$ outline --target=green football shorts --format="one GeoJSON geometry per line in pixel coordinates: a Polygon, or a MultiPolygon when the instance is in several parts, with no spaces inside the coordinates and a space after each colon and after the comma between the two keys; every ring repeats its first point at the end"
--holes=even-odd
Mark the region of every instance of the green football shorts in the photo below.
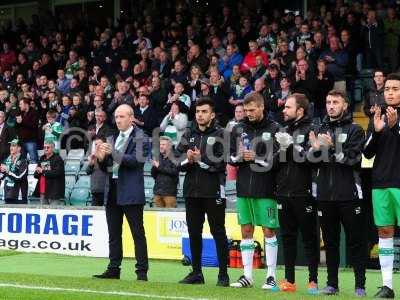
{"type": "Polygon", "coordinates": [[[384,188],[382,189],[373,189],[372,194],[373,210],[375,225],[379,227],[390,226],[395,226],[396,224],[400,225],[400,188],[384,188]]]}
{"type": "Polygon", "coordinates": [[[238,197],[237,201],[238,223],[241,225],[245,225],[249,224],[255,226],[260,226],[268,228],[273,229],[279,228],[278,212],[277,203],[275,200],[266,198],[256,198],[238,197]]]}

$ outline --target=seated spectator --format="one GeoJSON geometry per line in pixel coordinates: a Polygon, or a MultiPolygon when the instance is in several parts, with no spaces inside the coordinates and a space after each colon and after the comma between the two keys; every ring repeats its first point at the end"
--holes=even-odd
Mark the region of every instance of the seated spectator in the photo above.
{"type": "Polygon", "coordinates": [[[58,154],[54,153],[54,145],[53,141],[45,141],[43,147],[44,151],[44,155],[40,157],[39,163],[35,170],[34,177],[38,179],[35,195],[40,194],[40,201],[42,205],[64,205],[64,200],[63,202],[65,191],[65,178],[64,163],[62,159],[58,154]]]}
{"type": "Polygon", "coordinates": [[[287,74],[288,74],[292,66],[292,64],[295,59],[295,54],[291,51],[289,49],[288,42],[285,40],[283,40],[279,43],[278,48],[278,53],[277,51],[275,58],[279,59],[281,70],[287,74]]]}
{"type": "Polygon", "coordinates": [[[185,82],[186,84],[187,74],[185,70],[185,67],[181,60],[177,60],[174,65],[174,69],[172,70],[171,71],[170,81],[167,88],[172,88],[176,85],[175,84],[179,82],[184,84],[185,82]]]}
{"type": "Polygon", "coordinates": [[[226,52],[226,54],[220,58],[218,67],[220,72],[227,81],[231,76],[234,65],[239,65],[241,64],[243,60],[243,56],[238,52],[238,48],[236,44],[229,44],[231,45],[227,45],[226,52]]]}
{"type": "Polygon", "coordinates": [[[57,108],[58,115],[57,122],[59,122],[64,128],[68,128],[69,126],[69,121],[68,123],[69,116],[69,112],[72,106],[72,100],[69,96],[65,95],[62,98],[62,105],[59,105],[57,108]]]}
{"type": "Polygon", "coordinates": [[[188,122],[188,118],[186,114],[181,112],[180,108],[183,104],[179,102],[174,102],[171,106],[170,112],[165,116],[160,125],[160,130],[165,133],[163,134],[169,137],[172,141],[174,145],[177,145],[180,141],[186,129],[188,122]]]}
{"type": "Polygon", "coordinates": [[[239,80],[239,84],[235,85],[234,89],[232,90],[231,91],[231,97],[229,101],[230,104],[234,106],[238,104],[243,102],[246,95],[252,91],[252,89],[250,85],[246,76],[241,76],[239,80]]]}
{"type": "MultiPolygon", "coordinates": [[[[107,177],[107,173],[106,173],[99,167],[97,159],[94,153],[89,156],[89,162],[86,171],[87,174],[90,175],[90,186],[92,198],[91,206],[104,206],[104,191],[107,177]]],[[[97,151],[102,143],[106,141],[105,137],[95,136],[94,141],[93,140],[95,146],[93,150],[93,153],[97,151]]]]}
{"type": "Polygon", "coordinates": [[[260,55],[264,63],[264,66],[268,66],[269,62],[268,56],[267,53],[263,52],[262,50],[258,49],[258,45],[256,41],[250,41],[249,44],[249,48],[250,50],[246,55],[242,63],[240,68],[241,72],[251,71],[250,70],[251,68],[255,68],[256,66],[256,57],[260,55]]]}
{"type": "Polygon", "coordinates": [[[154,61],[151,68],[156,70],[159,72],[161,78],[167,78],[170,76],[171,70],[171,62],[169,59],[166,51],[161,51],[159,57],[159,59],[154,60],[154,61]]]}
{"type": "Polygon", "coordinates": [[[281,73],[279,68],[278,65],[271,63],[268,67],[267,73],[269,74],[265,76],[265,78],[266,82],[272,93],[276,93],[280,89],[281,73]]]}
{"type": "Polygon", "coordinates": [[[176,165],[169,158],[171,154],[172,146],[172,142],[169,137],[161,136],[160,139],[160,155],[159,160],[153,160],[152,163],[151,175],[155,180],[153,191],[154,195],[154,203],[156,207],[172,208],[176,207],[177,186],[179,182],[179,171],[176,165]]]}
{"type": "Polygon", "coordinates": [[[228,122],[225,129],[229,132],[231,132],[234,126],[236,126],[240,121],[244,119],[245,115],[244,108],[243,104],[239,103],[241,104],[236,105],[234,114],[234,118],[228,122]]]}
{"type": "Polygon", "coordinates": [[[204,73],[208,70],[209,62],[209,61],[206,55],[202,53],[199,45],[195,45],[191,46],[188,52],[187,59],[187,61],[190,68],[193,65],[198,65],[203,73],[204,73]]]}
{"type": "Polygon", "coordinates": [[[28,163],[26,159],[22,157],[21,152],[22,147],[22,143],[17,139],[13,139],[10,143],[9,150],[10,155],[1,163],[0,168],[0,181],[4,181],[4,196],[5,204],[27,204],[27,196],[28,186],[27,175],[28,163]],[[20,201],[19,199],[20,192],[22,194],[22,198],[20,201]]]}

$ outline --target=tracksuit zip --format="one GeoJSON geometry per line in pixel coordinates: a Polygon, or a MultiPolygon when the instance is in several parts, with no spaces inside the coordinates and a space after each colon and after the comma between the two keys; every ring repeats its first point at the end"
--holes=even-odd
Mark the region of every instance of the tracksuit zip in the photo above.
{"type": "MultiPolygon", "coordinates": [[[[253,171],[252,173],[251,168],[249,165],[250,169],[250,179],[249,190],[249,194],[251,194],[252,181],[253,175],[253,171]]],[[[256,135],[257,131],[256,129],[252,130],[254,131],[253,140],[256,135]]],[[[255,150],[254,152],[256,153],[256,149],[253,150],[255,150]]]]}
{"type": "MultiPolygon", "coordinates": [[[[196,173],[196,187],[197,187],[199,186],[198,181],[199,183],[198,177],[199,179],[199,169],[196,173]]],[[[203,134],[201,134],[200,144],[199,147],[200,152],[201,150],[202,144],[203,134]]]]}

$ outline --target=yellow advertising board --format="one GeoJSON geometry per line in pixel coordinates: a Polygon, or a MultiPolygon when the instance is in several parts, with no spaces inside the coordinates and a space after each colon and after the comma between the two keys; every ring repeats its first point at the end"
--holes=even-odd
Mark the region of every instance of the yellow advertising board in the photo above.
{"type": "MultiPolygon", "coordinates": [[[[185,212],[181,211],[144,211],[144,225],[146,234],[149,258],[158,259],[182,259],[182,237],[187,237],[188,235],[185,216],[185,212]]],[[[226,213],[226,217],[225,221],[228,239],[241,240],[241,235],[240,226],[238,225],[236,213],[226,213]]],[[[125,257],[134,257],[134,245],[129,226],[125,218],[123,226],[123,249],[125,257]]],[[[261,228],[257,228],[255,232],[255,239],[263,245],[263,234],[261,228]]],[[[211,238],[211,235],[207,219],[203,229],[203,237],[211,238]]]]}

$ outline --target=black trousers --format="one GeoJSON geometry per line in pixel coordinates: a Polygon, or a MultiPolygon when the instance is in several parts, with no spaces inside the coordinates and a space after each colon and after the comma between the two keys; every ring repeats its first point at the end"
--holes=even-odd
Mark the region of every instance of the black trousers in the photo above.
{"type": "Polygon", "coordinates": [[[228,245],[225,226],[225,210],[226,204],[225,200],[206,198],[186,198],[185,204],[186,206],[186,220],[188,229],[192,259],[192,263],[193,271],[197,272],[201,272],[202,237],[203,226],[205,219],[205,215],[206,213],[211,233],[215,241],[219,265],[219,274],[227,274],[228,254],[228,245]]]}
{"type": "Polygon", "coordinates": [[[323,238],[325,245],[328,277],[327,284],[338,289],[338,272],[340,261],[340,242],[341,224],[344,228],[346,237],[346,241],[349,251],[350,262],[353,267],[355,276],[355,288],[365,288],[365,274],[367,253],[366,232],[366,223],[361,201],[357,200],[350,201],[323,201],[319,202],[318,207],[323,238]]]}
{"type": "Polygon", "coordinates": [[[104,204],[104,193],[97,193],[93,192],[92,195],[92,200],[91,205],[94,206],[103,206],[104,204]]]}
{"type": "Polygon", "coordinates": [[[131,231],[135,246],[135,257],[137,262],[135,266],[137,274],[147,274],[148,268],[148,261],[147,244],[143,222],[143,215],[144,205],[126,205],[122,206],[116,204],[116,182],[112,182],[110,185],[110,195],[107,202],[106,209],[106,214],[109,236],[109,261],[108,269],[119,269],[123,258],[122,237],[122,232],[123,216],[125,215],[131,231]]]}
{"type": "Polygon", "coordinates": [[[291,283],[295,283],[295,268],[297,252],[297,248],[298,232],[300,231],[305,250],[305,254],[308,261],[309,278],[309,282],[313,281],[317,283],[318,277],[319,251],[319,231],[317,225],[317,213],[316,202],[310,197],[297,197],[293,198],[283,197],[278,197],[278,203],[282,206],[279,210],[280,231],[282,239],[285,268],[285,278],[291,283]]]}

